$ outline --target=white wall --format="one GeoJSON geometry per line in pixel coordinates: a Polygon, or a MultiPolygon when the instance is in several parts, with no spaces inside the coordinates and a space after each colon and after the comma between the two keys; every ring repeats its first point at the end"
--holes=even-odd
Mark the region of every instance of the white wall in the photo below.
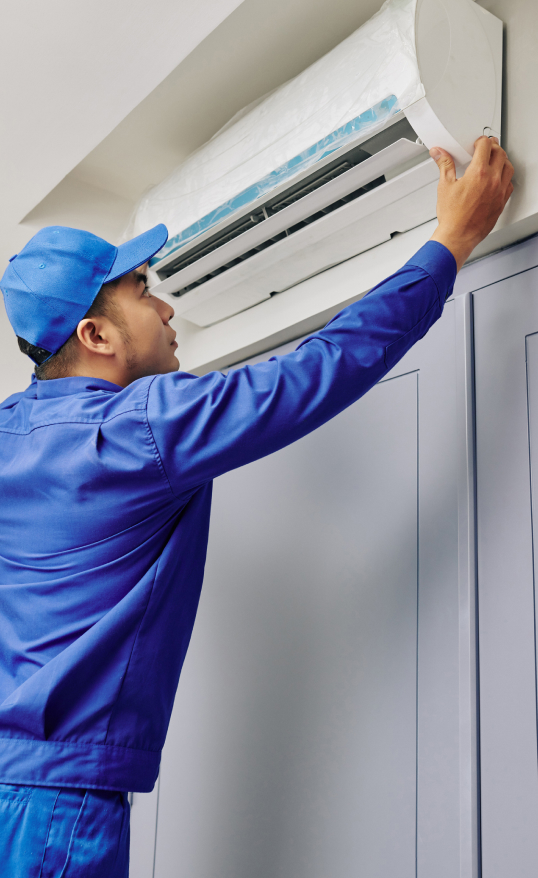
{"type": "Polygon", "coordinates": [[[3,88],[0,98],[0,114],[4,122],[1,144],[0,187],[2,194],[2,224],[18,222],[99,143],[239,4],[242,0],[203,0],[194,4],[185,0],[155,0],[150,5],[143,0],[95,0],[90,4],[71,3],[66,0],[57,0],[44,4],[37,0],[3,5],[2,27],[5,37],[0,58],[0,78],[3,88]]]}
{"type": "MultiPolygon", "coordinates": [[[[242,1],[238,0],[154,0],[150,5],[143,0],[95,0],[88,4],[57,0],[48,2],[8,0],[2,4],[1,23],[4,37],[0,57],[0,117],[3,123],[0,144],[0,272],[11,255],[23,246],[35,229],[20,224],[22,219],[99,143],[242,1]]],[[[2,310],[0,314],[0,359],[1,391],[4,396],[26,384],[29,373],[2,310]]],[[[110,206],[111,194],[106,192],[102,212],[106,214],[110,206]]]]}

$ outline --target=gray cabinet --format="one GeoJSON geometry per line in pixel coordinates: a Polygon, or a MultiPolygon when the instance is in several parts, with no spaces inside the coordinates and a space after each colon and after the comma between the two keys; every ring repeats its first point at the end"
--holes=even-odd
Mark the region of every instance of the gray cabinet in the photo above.
{"type": "Polygon", "coordinates": [[[289,448],[216,480],[206,577],[198,618],[180,684],[161,769],[154,875],[159,878],[393,878],[474,876],[477,868],[473,498],[472,441],[469,384],[469,301],[464,297],[447,305],[443,318],[389,376],[360,401],[324,427],[289,448]]]}

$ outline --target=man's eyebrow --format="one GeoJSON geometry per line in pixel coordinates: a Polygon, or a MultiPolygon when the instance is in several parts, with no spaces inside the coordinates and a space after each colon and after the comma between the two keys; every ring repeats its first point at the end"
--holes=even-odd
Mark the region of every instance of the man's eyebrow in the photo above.
{"type": "Polygon", "coordinates": [[[148,278],[146,274],[136,271],[135,272],[135,277],[136,283],[138,283],[143,282],[145,286],[147,283],[148,278]]]}

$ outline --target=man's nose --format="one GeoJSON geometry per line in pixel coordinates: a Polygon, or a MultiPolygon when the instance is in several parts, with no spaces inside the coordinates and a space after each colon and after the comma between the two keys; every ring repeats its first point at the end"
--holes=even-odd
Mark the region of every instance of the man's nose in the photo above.
{"type": "Polygon", "coordinates": [[[173,307],[168,303],[158,297],[154,297],[157,299],[157,309],[162,320],[165,325],[171,320],[175,313],[173,307]]]}

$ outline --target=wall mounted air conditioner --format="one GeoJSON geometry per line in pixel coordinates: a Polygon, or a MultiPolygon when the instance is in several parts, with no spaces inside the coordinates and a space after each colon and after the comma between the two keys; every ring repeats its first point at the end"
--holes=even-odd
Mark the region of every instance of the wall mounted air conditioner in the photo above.
{"type": "Polygon", "coordinates": [[[502,22],[471,0],[387,0],[377,15],[312,67],[239,115],[144,198],[137,209],[132,234],[164,221],[171,231],[170,241],[151,263],[160,280],[153,291],[173,295],[176,314],[200,326],[208,326],[240,312],[325,269],[434,218],[438,170],[427,150],[436,144],[450,151],[461,167],[471,160],[474,140],[483,133],[500,135],[502,64],[502,22]]]}

